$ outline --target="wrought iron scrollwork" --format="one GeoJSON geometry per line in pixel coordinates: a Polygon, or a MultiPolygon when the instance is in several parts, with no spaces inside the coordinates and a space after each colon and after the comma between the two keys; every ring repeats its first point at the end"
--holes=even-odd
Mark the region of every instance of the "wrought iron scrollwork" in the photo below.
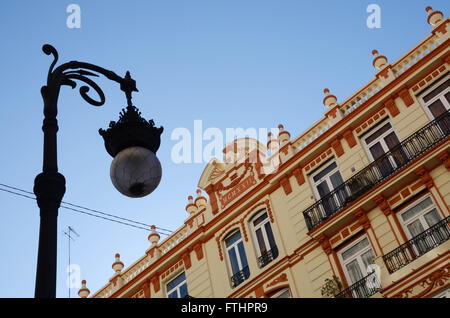
{"type": "Polygon", "coordinates": [[[59,56],[57,50],[49,44],[45,44],[42,48],[43,52],[47,55],[53,55],[54,59],[49,68],[47,79],[47,85],[42,88],[44,100],[49,99],[53,100],[45,105],[48,108],[56,107],[56,102],[60,87],[64,85],[70,86],[73,90],[77,85],[77,81],[83,82],[88,85],[80,86],[79,93],[84,100],[91,105],[96,106],[102,106],[105,102],[105,95],[102,89],[89,77],[98,77],[100,73],[107,78],[120,84],[121,90],[125,92],[129,106],[131,103],[131,92],[138,91],[136,87],[136,83],[127,72],[125,77],[122,78],[113,72],[92,64],[83,62],[73,61],[63,64],[55,68],[59,56]],[[98,99],[93,98],[87,93],[92,89],[97,93],[98,99]]]}

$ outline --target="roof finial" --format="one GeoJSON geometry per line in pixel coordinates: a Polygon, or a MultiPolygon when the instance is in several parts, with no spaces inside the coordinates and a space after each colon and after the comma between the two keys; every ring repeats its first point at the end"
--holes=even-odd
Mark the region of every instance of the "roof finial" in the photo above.
{"type": "Polygon", "coordinates": [[[197,198],[195,200],[195,204],[199,209],[205,206],[206,206],[207,199],[202,195],[202,191],[199,189],[198,188],[196,192],[197,194],[197,198]]]}
{"type": "Polygon", "coordinates": [[[160,238],[160,236],[156,231],[156,227],[157,226],[153,225],[151,227],[151,232],[148,237],[148,239],[152,245],[152,246],[156,246],[160,238]]]}
{"type": "Polygon", "coordinates": [[[440,11],[434,11],[431,6],[429,6],[425,9],[428,14],[427,22],[433,27],[437,25],[442,21],[443,17],[443,13],[440,11]]]}
{"type": "Polygon", "coordinates": [[[115,255],[115,261],[112,265],[112,269],[117,273],[120,273],[122,270],[124,266],[120,259],[120,255],[121,254],[117,253],[115,255]]]}
{"type": "Polygon", "coordinates": [[[192,215],[196,213],[198,209],[197,205],[193,203],[193,198],[192,196],[188,196],[188,203],[185,208],[189,215],[192,215]]]}
{"type": "Polygon", "coordinates": [[[323,100],[323,104],[328,108],[330,109],[337,105],[337,99],[335,95],[330,94],[330,90],[327,88],[325,88],[324,91],[325,96],[323,100]]]}
{"type": "Polygon", "coordinates": [[[373,65],[376,69],[380,70],[384,68],[388,63],[388,62],[387,58],[383,55],[379,55],[379,52],[376,50],[372,50],[372,54],[374,57],[373,61],[373,65]]]}
{"type": "Polygon", "coordinates": [[[278,138],[281,143],[282,146],[289,142],[290,138],[290,133],[286,130],[284,130],[284,126],[281,124],[279,124],[278,127],[279,129],[278,138]]]}
{"type": "Polygon", "coordinates": [[[86,280],[82,280],[82,285],[79,291],[78,292],[79,297],[82,298],[87,298],[89,296],[90,292],[90,291],[86,286],[86,280]]]}

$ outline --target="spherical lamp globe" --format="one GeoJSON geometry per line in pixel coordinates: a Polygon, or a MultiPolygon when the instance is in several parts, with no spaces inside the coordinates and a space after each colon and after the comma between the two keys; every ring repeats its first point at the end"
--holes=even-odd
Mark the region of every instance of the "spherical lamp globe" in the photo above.
{"type": "Polygon", "coordinates": [[[110,170],[110,176],[113,184],[118,191],[124,195],[129,197],[136,198],[144,197],[154,191],[160,182],[162,174],[162,168],[159,160],[153,152],[145,148],[134,146],[133,147],[125,148],[117,154],[112,162],[110,170]]]}

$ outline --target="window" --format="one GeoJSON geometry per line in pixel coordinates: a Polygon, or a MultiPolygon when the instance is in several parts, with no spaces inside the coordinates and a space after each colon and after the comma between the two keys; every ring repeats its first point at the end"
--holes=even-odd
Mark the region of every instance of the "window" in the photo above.
{"type": "Polygon", "coordinates": [[[368,151],[369,156],[372,161],[378,161],[377,169],[381,177],[385,177],[391,174],[394,169],[402,165],[407,160],[407,156],[400,147],[395,147],[400,144],[399,140],[390,122],[383,122],[378,126],[379,128],[368,136],[364,138],[364,141],[368,151]],[[384,156],[387,152],[391,152],[389,156],[384,156]]]}
{"type": "Polygon", "coordinates": [[[339,253],[339,258],[344,271],[345,276],[350,286],[349,292],[353,298],[362,298],[369,297],[381,288],[381,287],[375,268],[374,261],[375,255],[368,239],[367,236],[364,235],[349,246],[339,253]]]}
{"type": "MultiPolygon", "coordinates": [[[[430,119],[434,119],[442,115],[447,112],[450,108],[450,78],[448,78],[438,82],[425,92],[419,99],[425,110],[430,119]]],[[[443,129],[445,133],[448,133],[450,128],[450,118],[446,117],[441,120],[443,121],[438,124],[443,129]]]]}
{"type": "Polygon", "coordinates": [[[289,288],[284,288],[280,290],[275,292],[274,293],[270,298],[291,298],[291,296],[289,288]]]}
{"type": "Polygon", "coordinates": [[[348,196],[348,193],[345,187],[340,187],[343,183],[343,179],[337,166],[336,162],[333,162],[325,167],[325,168],[314,174],[313,174],[311,178],[315,195],[323,201],[322,204],[323,213],[325,217],[331,216],[339,207],[343,206],[345,201],[348,196]],[[333,191],[335,192],[330,196],[330,193],[333,191]]]}
{"type": "Polygon", "coordinates": [[[427,197],[406,210],[405,212],[401,213],[401,220],[407,235],[410,239],[416,236],[440,221],[441,220],[441,216],[433,202],[430,196],[427,197]]]}
{"type": "Polygon", "coordinates": [[[184,272],[178,276],[171,281],[167,284],[167,292],[168,298],[182,298],[187,297],[188,293],[185,274],[184,272]]]}
{"type": "Polygon", "coordinates": [[[244,281],[250,277],[250,273],[242,239],[240,231],[236,231],[225,240],[226,247],[229,261],[230,270],[232,274],[231,279],[231,283],[232,287],[236,287],[244,281]]]}
{"type": "Polygon", "coordinates": [[[412,240],[411,242],[415,253],[421,255],[448,239],[448,225],[438,226],[434,226],[442,220],[442,216],[430,196],[427,196],[418,203],[414,203],[405,209],[407,210],[400,214],[400,219],[406,234],[408,238],[412,240]]]}
{"type": "Polygon", "coordinates": [[[264,210],[253,218],[251,222],[253,228],[253,232],[255,240],[257,244],[258,262],[260,267],[264,267],[278,256],[278,251],[273,234],[271,227],[270,221],[268,217],[267,212],[264,210]]]}
{"type": "Polygon", "coordinates": [[[450,298],[450,288],[446,288],[446,289],[432,296],[432,298],[450,298]]]}

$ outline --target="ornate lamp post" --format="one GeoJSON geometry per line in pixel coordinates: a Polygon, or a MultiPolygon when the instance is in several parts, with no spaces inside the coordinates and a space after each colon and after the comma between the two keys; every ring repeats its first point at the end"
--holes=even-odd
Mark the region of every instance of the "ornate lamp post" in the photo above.
{"type": "Polygon", "coordinates": [[[137,92],[136,83],[127,72],[123,78],[113,72],[92,64],[75,61],[66,63],[54,68],[58,58],[58,53],[53,46],[46,44],[42,49],[45,54],[53,55],[54,59],[49,69],[46,85],[41,88],[41,92],[44,102],[44,117],[42,129],[44,133],[43,170],[35,179],[34,190],[40,210],[40,229],[35,294],[35,298],[56,298],[56,264],[57,242],[57,215],[65,190],[65,177],[58,172],[57,159],[57,133],[58,129],[57,114],[57,104],[61,86],[67,85],[75,89],[77,80],[84,82],[89,86],[81,86],[79,90],[80,94],[85,101],[94,106],[102,106],[105,102],[105,96],[100,87],[89,77],[103,75],[107,78],[120,84],[120,89],[125,93],[127,101],[127,108],[121,112],[119,122],[111,122],[107,130],[98,130],[104,139],[107,152],[115,158],[111,166],[111,178],[114,185],[122,194],[132,197],[142,197],[152,192],[158,185],[161,178],[161,166],[155,154],[160,145],[160,138],[163,128],[156,128],[153,121],[147,121],[141,117],[137,108],[131,104],[131,95],[133,91],[137,92]],[[92,99],[88,94],[90,87],[94,89],[100,100],[92,99]]]}

